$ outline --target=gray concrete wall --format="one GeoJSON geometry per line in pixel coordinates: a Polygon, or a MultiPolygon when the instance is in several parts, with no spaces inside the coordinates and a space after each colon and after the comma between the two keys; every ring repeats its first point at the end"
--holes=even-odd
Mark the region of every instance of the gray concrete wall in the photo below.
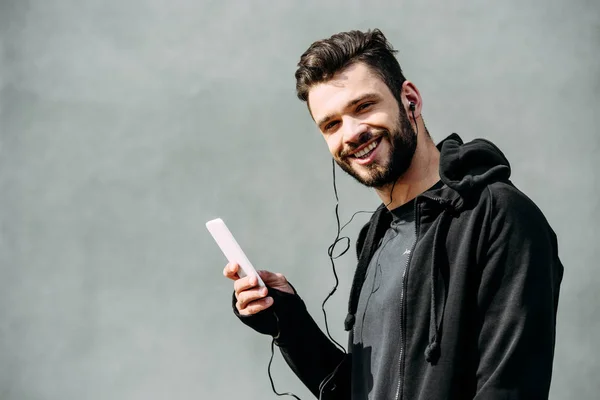
{"type": "MultiPolygon", "coordinates": [[[[0,398],[4,400],[129,399],[196,399],[273,398],[266,372],[270,341],[246,329],[231,315],[231,284],[220,275],[225,260],[203,226],[213,217],[223,217],[257,267],[284,272],[301,293],[318,322],[323,325],[320,303],[334,282],[326,250],[335,235],[329,152],[301,103],[295,99],[293,74],[298,57],[312,41],[342,30],[380,27],[398,49],[401,65],[423,93],[426,124],[436,142],[456,131],[466,140],[483,136],[497,143],[512,163],[514,181],[539,205],[557,232],[566,271],[561,300],[552,399],[595,399],[600,390],[598,352],[599,325],[598,166],[600,107],[600,21],[598,1],[581,0],[467,1],[206,1],[190,0],[82,1],[0,0],[0,398]]],[[[345,344],[342,322],[355,259],[351,251],[338,262],[342,287],[328,305],[333,335],[345,344]]],[[[375,208],[378,198],[346,177],[339,177],[342,220],[357,210],[375,208]]],[[[277,353],[273,370],[277,389],[310,397],[277,353]]],[[[352,240],[367,217],[362,215],[346,230],[352,240]]]]}

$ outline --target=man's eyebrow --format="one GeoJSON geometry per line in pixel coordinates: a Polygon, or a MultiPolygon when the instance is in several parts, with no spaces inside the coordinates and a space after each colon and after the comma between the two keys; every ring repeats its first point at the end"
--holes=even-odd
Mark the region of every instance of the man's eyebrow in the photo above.
{"type": "MultiPolygon", "coordinates": [[[[344,108],[345,109],[352,107],[361,102],[368,99],[372,99],[376,100],[380,99],[380,95],[376,93],[367,93],[360,96],[359,97],[348,102],[344,108]]],[[[316,125],[320,127],[324,124],[335,117],[335,114],[330,114],[319,120],[318,124],[316,125]]]]}

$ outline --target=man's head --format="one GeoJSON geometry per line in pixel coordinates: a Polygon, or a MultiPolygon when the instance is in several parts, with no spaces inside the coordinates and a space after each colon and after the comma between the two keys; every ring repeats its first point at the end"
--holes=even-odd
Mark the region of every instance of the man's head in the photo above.
{"type": "Polygon", "coordinates": [[[392,48],[383,34],[378,30],[364,32],[353,31],[336,34],[328,39],[317,41],[302,55],[295,75],[297,94],[302,101],[306,101],[310,112],[327,142],[330,152],[340,167],[364,185],[378,188],[391,184],[403,175],[410,166],[417,144],[417,137],[407,114],[408,105],[411,100],[420,107],[420,96],[414,85],[406,80],[392,48]]]}

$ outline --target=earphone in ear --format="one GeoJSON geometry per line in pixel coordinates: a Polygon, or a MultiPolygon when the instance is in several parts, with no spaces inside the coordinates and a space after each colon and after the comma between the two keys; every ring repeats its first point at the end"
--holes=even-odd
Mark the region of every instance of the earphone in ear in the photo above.
{"type": "Polygon", "coordinates": [[[412,111],[414,111],[416,107],[415,103],[411,101],[409,103],[409,109],[412,111]]]}

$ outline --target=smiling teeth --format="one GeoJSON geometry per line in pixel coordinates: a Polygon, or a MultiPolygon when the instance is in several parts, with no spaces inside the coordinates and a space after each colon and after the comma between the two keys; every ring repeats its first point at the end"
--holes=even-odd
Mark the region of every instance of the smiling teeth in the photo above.
{"type": "Polygon", "coordinates": [[[360,158],[364,157],[365,156],[373,150],[377,146],[378,142],[376,141],[374,142],[362,150],[354,154],[355,157],[360,158]]]}

